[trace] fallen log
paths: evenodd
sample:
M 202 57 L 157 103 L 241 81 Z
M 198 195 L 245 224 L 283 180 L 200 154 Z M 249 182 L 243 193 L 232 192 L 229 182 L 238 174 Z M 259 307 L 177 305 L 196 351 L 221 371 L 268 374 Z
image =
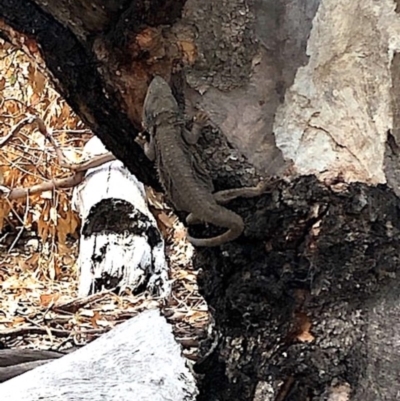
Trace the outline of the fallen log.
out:
M 181 353 L 181 348 L 174 339 L 171 327 L 157 310 L 149 310 L 121 324 L 95 341 L 76 351 L 5 382 L 0 385 L 1 401 L 44 401 L 48 400 L 77 401 L 137 400 L 146 401 L 188 401 L 195 400 L 198 393 L 195 380 Z
M 170 290 L 170 284 L 168 280 L 168 266 L 165 259 L 165 250 L 164 241 L 159 231 L 154 217 L 149 210 L 143 184 L 125 168 L 120 161 L 115 160 L 88 170 L 83 183 L 74 189 L 73 202 L 74 208 L 79 212 L 82 222 L 78 266 L 80 271 L 79 284 L 79 296 L 83 297 L 105 289 L 115 289 L 120 292 L 127 288 L 135 292 L 139 292 L 147 287 L 152 293 L 164 297 L 168 295 Z M 97 137 L 93 137 L 85 146 L 85 154 L 90 157 L 106 153 L 105 147 Z

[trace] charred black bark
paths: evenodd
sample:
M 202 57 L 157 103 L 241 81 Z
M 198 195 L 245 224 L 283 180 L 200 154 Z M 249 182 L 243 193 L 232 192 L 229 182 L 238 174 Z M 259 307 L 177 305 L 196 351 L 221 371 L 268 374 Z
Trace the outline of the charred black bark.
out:
M 157 185 L 151 164 L 144 156 L 142 150 L 134 141 L 138 131 L 138 126 L 134 127 L 132 123 L 121 109 L 121 102 L 111 88 L 107 88 L 98 71 L 98 62 L 91 49 L 93 39 L 80 40 L 67 28 L 62 25 L 32 2 L 27 0 L 5 0 L 0 3 L 0 15 L 11 27 L 33 39 L 40 45 L 46 66 L 54 78 L 56 88 L 73 109 L 103 142 L 108 149 L 112 149 L 115 156 L 124 163 L 129 170 L 145 183 Z
M 202 269 L 201 288 L 208 303 L 215 311 L 216 325 L 223 339 L 205 372 L 203 394 L 214 394 L 217 400 L 252 400 L 260 383 L 269 383 L 274 390 L 269 400 L 325 400 L 341 386 L 348 386 L 352 400 L 394 400 L 399 389 L 400 355 L 396 352 L 399 339 L 399 282 L 398 275 L 400 238 L 399 199 L 385 186 L 371 187 L 361 184 L 339 186 L 329 189 L 310 177 L 304 177 L 291 184 L 282 184 L 271 193 L 259 199 L 237 202 L 235 210 L 247 217 L 245 237 L 220 249 L 208 249 L 197 253 L 195 265 Z M 280 388 L 282 398 L 277 398 Z

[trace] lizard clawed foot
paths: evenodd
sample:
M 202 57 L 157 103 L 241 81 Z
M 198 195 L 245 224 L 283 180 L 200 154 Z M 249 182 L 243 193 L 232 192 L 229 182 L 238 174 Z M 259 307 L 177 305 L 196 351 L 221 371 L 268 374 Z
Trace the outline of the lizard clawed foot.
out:
M 259 191 L 259 194 L 261 194 L 268 190 L 272 183 L 272 181 L 270 180 L 266 180 L 262 178 L 256 186 L 255 188 Z
M 140 132 L 136 137 L 134 140 L 135 142 L 143 148 L 144 148 L 145 144 L 149 142 L 148 141 L 144 132 Z
M 198 111 L 194 117 L 193 120 L 193 124 L 197 125 L 198 127 L 202 128 L 207 125 L 209 118 L 207 113 L 203 111 Z
M 260 195 L 266 192 L 271 192 L 276 186 L 279 183 L 280 179 L 278 178 L 268 178 L 270 179 L 261 178 L 261 179 L 258 184 L 254 187 L 255 191 L 255 193 L 257 193 Z
M 188 144 L 192 145 L 196 144 L 201 134 L 202 130 L 207 124 L 208 120 L 208 114 L 202 111 L 199 111 L 193 118 L 193 123 L 191 131 L 190 131 L 186 129 L 183 130 L 183 135 L 185 140 Z

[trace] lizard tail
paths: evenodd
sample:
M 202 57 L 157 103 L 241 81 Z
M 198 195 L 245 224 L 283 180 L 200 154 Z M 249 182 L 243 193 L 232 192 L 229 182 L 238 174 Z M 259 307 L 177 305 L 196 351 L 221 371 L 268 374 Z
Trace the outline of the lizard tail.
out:
M 196 238 L 192 237 L 188 234 L 187 238 L 191 244 L 197 247 L 208 247 L 219 246 L 227 242 L 234 240 L 240 236 L 244 229 L 244 223 L 242 218 L 237 214 L 227 209 L 223 208 L 224 210 L 223 214 L 224 218 L 220 222 L 215 220 L 218 215 L 218 212 L 214 214 L 212 219 L 206 219 L 203 217 L 203 221 L 208 221 L 215 225 L 228 228 L 228 231 L 218 236 L 210 238 Z M 229 214 L 229 219 L 225 219 L 227 214 Z

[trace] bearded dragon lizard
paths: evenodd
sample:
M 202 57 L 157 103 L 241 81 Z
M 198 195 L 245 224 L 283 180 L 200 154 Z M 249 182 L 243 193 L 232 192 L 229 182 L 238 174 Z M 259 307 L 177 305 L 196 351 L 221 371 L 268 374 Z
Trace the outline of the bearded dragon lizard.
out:
M 136 140 L 143 148 L 146 155 L 151 161 L 155 161 L 161 185 L 172 203 L 177 210 L 188 212 L 187 224 L 195 224 L 205 222 L 229 229 L 224 234 L 211 238 L 194 238 L 188 235 L 188 240 L 195 246 L 218 246 L 239 237 L 244 229 L 243 219 L 238 214 L 220 205 L 226 203 L 238 197 L 252 197 L 260 195 L 266 190 L 266 183 L 262 181 L 255 187 L 247 187 L 222 191 L 214 193 L 213 183 L 209 175 L 195 160 L 191 152 L 190 146 L 196 143 L 203 127 L 207 120 L 205 113 L 201 113 L 194 122 L 192 131 L 185 130 L 183 115 L 168 83 L 159 76 L 155 76 L 148 88 L 143 107 L 143 126 L 150 135 L 149 142 L 143 135 L 139 135 Z

